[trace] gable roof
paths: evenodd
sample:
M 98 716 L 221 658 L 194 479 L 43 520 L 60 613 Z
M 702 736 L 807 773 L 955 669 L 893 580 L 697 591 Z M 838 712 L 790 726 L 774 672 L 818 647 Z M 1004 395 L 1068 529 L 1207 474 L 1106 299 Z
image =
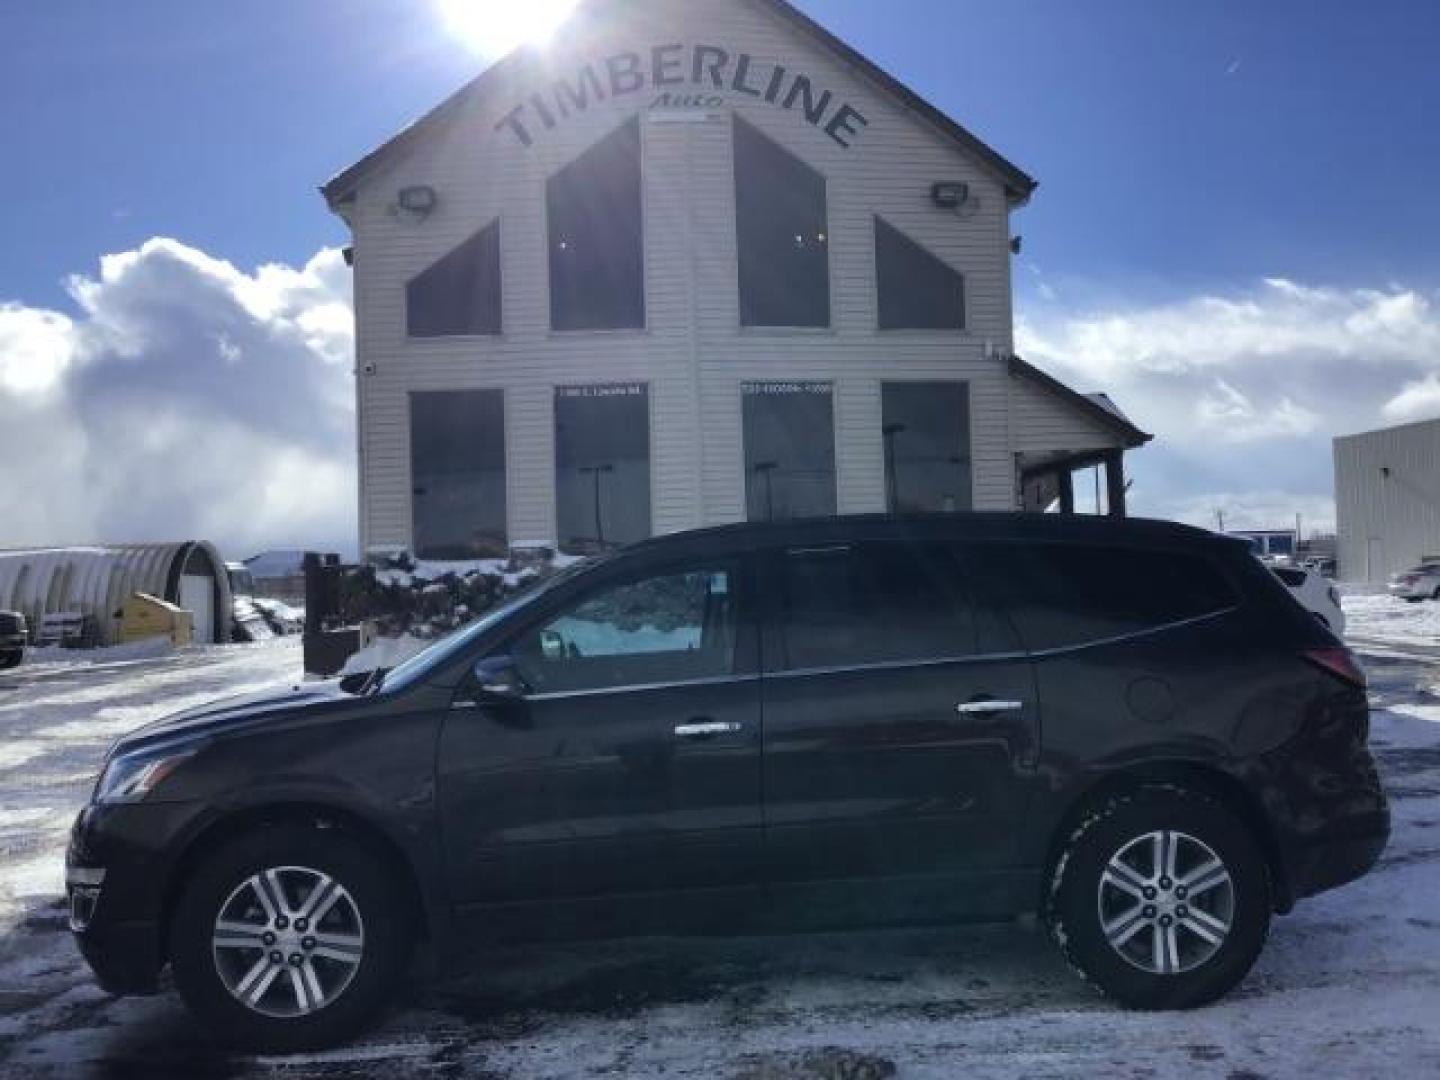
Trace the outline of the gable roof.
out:
M 1128 448 L 1140 447 L 1152 441 L 1155 436 L 1138 428 L 1106 394 L 1087 394 L 1077 391 L 1016 355 L 1009 356 L 1009 368 L 1012 376 L 1024 379 L 1061 398 L 1122 438 Z
M 1000 178 L 1012 203 L 1027 202 L 1039 183 L 933 105 L 786 0 L 751 0 L 837 55 L 977 159 Z M 384 160 L 423 138 L 463 110 L 468 103 L 484 94 L 530 52 L 522 47 L 502 58 L 425 115 L 324 184 L 320 189 L 332 209 L 352 198 L 360 181 Z M 623 0 L 584 0 L 572 17 L 572 23 L 594 16 L 597 9 Z

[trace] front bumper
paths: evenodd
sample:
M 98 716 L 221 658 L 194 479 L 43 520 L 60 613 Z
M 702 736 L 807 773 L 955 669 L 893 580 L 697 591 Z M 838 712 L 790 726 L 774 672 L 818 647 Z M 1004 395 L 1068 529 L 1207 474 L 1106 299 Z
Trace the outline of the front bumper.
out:
M 194 811 L 186 804 L 147 804 L 87 805 L 73 826 L 66 858 L 66 878 L 71 930 L 80 951 L 104 990 L 119 995 L 155 993 L 165 961 L 164 918 L 174 841 Z
M 1435 587 L 1433 583 L 1428 585 L 1423 583 L 1409 584 L 1390 583 L 1387 587 L 1388 594 L 1393 597 L 1406 600 L 1413 600 L 1428 599 L 1433 595 Z

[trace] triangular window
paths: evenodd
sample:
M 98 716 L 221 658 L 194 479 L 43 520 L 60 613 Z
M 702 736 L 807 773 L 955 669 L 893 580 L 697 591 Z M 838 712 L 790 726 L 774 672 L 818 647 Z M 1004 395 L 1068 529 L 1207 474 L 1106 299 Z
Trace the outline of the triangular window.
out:
M 547 181 L 547 200 L 552 329 L 559 331 L 644 329 L 645 319 L 641 141 L 639 119 L 631 119 Z
M 499 224 L 498 219 L 464 242 L 409 282 L 407 286 L 407 328 L 410 336 L 420 338 L 500 334 L 502 327 L 502 299 Z
M 878 287 L 878 325 L 881 330 L 921 329 L 926 330 L 962 330 L 966 328 L 964 278 L 962 274 L 877 215 L 875 222 L 876 263 Z
M 734 141 L 741 325 L 751 327 L 829 327 L 831 321 L 826 181 L 819 172 L 737 117 L 734 123 Z

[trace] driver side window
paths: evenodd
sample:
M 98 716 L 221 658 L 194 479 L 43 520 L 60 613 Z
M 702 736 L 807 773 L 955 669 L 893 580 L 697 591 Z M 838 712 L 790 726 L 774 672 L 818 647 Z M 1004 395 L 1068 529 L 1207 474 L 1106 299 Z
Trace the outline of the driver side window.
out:
M 731 566 L 716 566 L 663 573 L 603 588 L 522 637 L 513 648 L 516 667 L 530 690 L 535 694 L 611 689 L 724 676 L 733 673 L 737 618 L 736 578 Z

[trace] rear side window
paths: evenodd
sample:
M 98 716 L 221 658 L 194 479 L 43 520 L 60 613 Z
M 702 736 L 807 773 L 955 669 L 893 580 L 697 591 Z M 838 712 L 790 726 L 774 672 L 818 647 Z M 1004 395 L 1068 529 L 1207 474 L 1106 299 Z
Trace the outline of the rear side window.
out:
M 877 544 L 791 550 L 783 558 L 781 666 L 794 670 L 961 657 L 974 654 L 977 648 L 975 606 L 963 587 L 954 553 L 943 545 Z
M 1032 650 L 1061 648 L 1131 634 L 1225 610 L 1238 602 L 1230 584 L 1208 560 L 1190 553 L 1119 547 L 1032 543 L 977 545 L 965 551 L 966 564 L 975 580 L 985 582 L 997 602 L 1008 611 L 1025 645 Z

